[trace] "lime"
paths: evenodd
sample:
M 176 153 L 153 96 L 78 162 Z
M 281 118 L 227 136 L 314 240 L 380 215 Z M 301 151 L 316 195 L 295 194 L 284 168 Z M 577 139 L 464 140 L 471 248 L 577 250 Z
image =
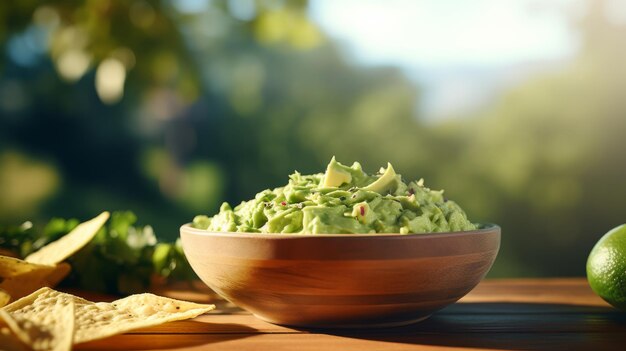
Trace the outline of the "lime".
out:
M 609 303 L 614 306 L 622 310 L 626 310 L 626 223 L 613 229 L 607 233 L 596 243 L 589 256 L 586 267 L 588 281 L 593 291 Z

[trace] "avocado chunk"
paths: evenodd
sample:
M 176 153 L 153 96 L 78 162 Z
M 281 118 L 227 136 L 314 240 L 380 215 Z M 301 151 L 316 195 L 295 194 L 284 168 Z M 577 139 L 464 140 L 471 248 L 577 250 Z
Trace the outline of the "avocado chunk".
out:
M 387 168 L 381 177 L 372 183 L 362 189 L 375 192 L 382 194 L 386 191 L 393 185 L 396 183 L 396 173 L 391 164 L 388 162 Z
M 343 166 L 336 161 L 335 157 L 333 157 L 328 165 L 323 179 L 319 186 L 322 188 L 338 187 L 345 183 L 350 183 L 352 180 L 352 175 L 346 170 L 342 168 Z

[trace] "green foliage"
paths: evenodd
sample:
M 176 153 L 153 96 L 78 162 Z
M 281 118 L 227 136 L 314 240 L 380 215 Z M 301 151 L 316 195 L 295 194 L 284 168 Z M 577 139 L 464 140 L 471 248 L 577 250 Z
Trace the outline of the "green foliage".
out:
M 43 228 L 40 232 L 36 230 L 31 222 L 25 222 L 20 225 L 12 225 L 0 226 L 0 247 L 21 257 L 24 257 L 66 234 L 76 227 L 80 222 L 76 219 L 52 218 Z
M 88 245 L 67 259 L 72 267 L 71 274 L 61 283 L 67 286 L 82 288 L 87 290 L 119 294 L 127 294 L 145 291 L 155 277 L 172 281 L 197 279 L 184 255 L 180 241 L 173 243 L 158 242 L 151 226 L 136 226 L 137 217 L 131 211 L 112 213 L 111 218 Z M 33 230 L 32 226 L 26 225 L 2 228 L 0 232 L 0 248 L 16 252 L 23 257 L 52 241 L 56 240 L 66 234 L 79 224 L 79 220 L 54 218 L 39 232 Z
M 0 227 L 0 248 L 21 256 L 25 256 L 32 251 L 32 244 L 36 239 L 31 222 L 25 222 L 20 225 L 5 225 Z
M 156 273 L 161 276 L 170 278 L 172 280 L 192 280 L 197 278 L 185 256 L 183 250 L 181 240 L 178 238 L 174 244 L 160 243 L 156 245 L 152 257 L 153 264 L 155 268 Z
M 0 213 L 0 221 L 23 223 L 24 218 L 86 217 L 105 208 L 128 208 L 157 229 L 162 239 L 175 240 L 180 225 L 199 213 L 214 214 L 223 200 L 236 204 L 264 189 L 283 185 L 294 169 L 305 173 L 320 172 L 331 157 L 382 166 L 389 160 L 408 178 L 426 177 L 435 188 L 443 188 L 477 221 L 500 223 L 503 229 L 503 245 L 492 273 L 497 276 L 583 275 L 586 254 L 601 232 L 623 222 L 626 172 L 626 98 L 626 70 L 618 69 L 626 59 L 626 27 L 607 22 L 600 1 L 589 0 L 589 15 L 580 21 L 582 45 L 576 60 L 505 91 L 482 111 L 443 123 L 424 123 L 414 109 L 421 104 L 420 91 L 396 68 L 368 68 L 349 63 L 336 43 L 326 38 L 307 17 L 306 2 L 255 1 L 253 14 L 245 19 L 235 16 L 227 1 L 212 1 L 197 11 L 182 11 L 171 1 L 53 1 L 20 1 L 0 2 L 0 48 L 6 52 L 11 41 L 42 30 L 46 35 L 33 63 L 26 65 L 2 56 L 0 67 L 0 157 L 12 150 L 55 169 L 46 176 L 40 166 L 27 172 L 20 162 L 4 162 L 0 174 L 4 198 L 20 184 L 17 194 L 31 194 L 29 183 L 44 184 L 53 174 L 62 179 L 30 196 L 27 210 Z M 150 235 L 132 225 L 113 229 L 94 252 L 118 271 L 130 263 L 149 266 L 141 250 L 131 249 L 127 241 L 148 242 Z M 114 104 L 104 105 L 94 89 L 98 67 L 109 57 L 123 62 L 126 72 L 123 98 Z M 3 229 L 2 246 L 24 254 L 41 245 L 32 229 L 17 226 Z M 58 67 L 64 55 L 75 49 L 91 58 L 82 76 L 69 80 Z M 179 258 L 179 246 L 155 245 L 156 257 Z M 178 276 L 177 265 L 151 262 L 160 273 Z M 107 277 L 113 286 L 132 286 L 143 280 L 127 276 L 122 283 Z M 23 233 L 27 246 L 15 245 L 16 233 Z M 35 172 L 40 178 L 10 183 L 14 179 L 20 180 Z M 88 39 L 65 41 L 70 32 Z M 120 222 L 132 222 L 130 217 L 121 217 Z

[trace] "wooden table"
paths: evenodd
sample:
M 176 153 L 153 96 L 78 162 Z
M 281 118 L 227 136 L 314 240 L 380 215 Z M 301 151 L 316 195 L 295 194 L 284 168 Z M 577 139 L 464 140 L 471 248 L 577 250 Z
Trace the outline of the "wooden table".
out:
M 146 349 L 177 350 L 327 350 L 444 350 L 448 349 L 529 350 L 626 350 L 626 313 L 613 309 L 591 291 L 585 279 L 530 279 L 486 280 L 458 303 L 438 312 L 426 321 L 405 327 L 371 330 L 301 330 L 266 323 L 224 301 L 216 301 L 218 310 L 191 320 L 166 324 L 80 345 L 76 350 L 141 350 Z M 193 293 L 179 292 L 177 297 L 199 297 Z

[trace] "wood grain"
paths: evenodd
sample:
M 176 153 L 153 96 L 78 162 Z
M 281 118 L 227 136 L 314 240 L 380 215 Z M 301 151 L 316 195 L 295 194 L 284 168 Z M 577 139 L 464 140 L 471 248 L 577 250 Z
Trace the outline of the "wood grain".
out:
M 416 235 L 344 235 L 256 234 L 252 235 L 209 232 L 182 226 L 181 237 L 186 256 L 197 274 L 207 285 L 226 298 L 261 318 L 274 323 L 306 327 L 332 326 L 337 327 L 374 327 L 408 324 L 427 317 L 434 312 L 456 301 L 477 285 L 489 270 L 498 252 L 500 240 L 500 228 L 496 226 L 465 232 Z
M 152 336 L 148 338 L 138 335 L 126 335 L 115 338 L 115 346 L 99 343 L 84 344 L 80 349 L 85 350 L 163 350 L 171 349 L 182 350 L 231 350 L 235 351 L 252 350 L 292 351 L 297 350 L 328 350 L 355 351 L 372 350 L 391 351 L 414 350 L 544 350 L 604 350 L 621 351 L 624 346 L 624 336 L 612 334 L 560 334 L 545 333 L 540 335 L 524 333 L 505 335 L 476 334 L 459 337 L 439 334 L 429 335 L 424 334 L 393 336 L 341 336 L 326 334 L 262 334 L 253 336 L 247 335 L 192 335 Z
M 224 312 L 204 315 L 193 320 L 170 323 L 80 345 L 76 350 L 292 350 L 446 350 L 450 349 L 521 350 L 623 350 L 626 343 L 626 313 L 615 310 L 593 293 L 583 278 L 563 279 L 517 279 L 484 281 L 461 301 L 438 312 L 426 321 L 408 326 L 382 329 L 343 330 L 303 329 L 280 326 L 264 322 L 247 313 L 231 308 L 229 313 L 226 301 L 212 299 Z M 176 291 L 178 298 L 197 297 L 198 292 Z

